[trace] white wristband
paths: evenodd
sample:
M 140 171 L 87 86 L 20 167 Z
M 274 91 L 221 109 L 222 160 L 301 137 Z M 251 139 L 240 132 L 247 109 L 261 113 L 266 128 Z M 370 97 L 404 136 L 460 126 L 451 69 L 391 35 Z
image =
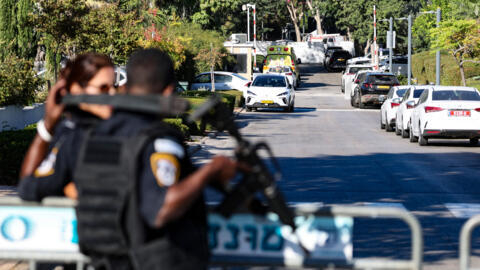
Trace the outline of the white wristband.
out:
M 44 121 L 42 118 L 37 124 L 37 132 L 40 138 L 46 142 L 48 142 L 48 143 L 52 141 L 52 136 L 47 130 L 44 123 Z

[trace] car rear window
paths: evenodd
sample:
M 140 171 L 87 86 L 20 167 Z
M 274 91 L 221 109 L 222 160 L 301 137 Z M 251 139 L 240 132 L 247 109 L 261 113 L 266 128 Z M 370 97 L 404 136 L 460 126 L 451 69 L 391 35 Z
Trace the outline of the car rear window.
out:
M 372 75 L 368 77 L 368 82 L 374 84 L 400 84 L 395 76 L 387 75 Z
M 366 67 L 352 67 L 349 69 L 349 73 L 356 73 L 361 70 L 369 70 L 372 68 Z
M 419 98 L 425 89 L 415 89 L 413 94 L 413 98 Z
M 259 76 L 261 77 L 256 77 L 256 78 L 253 82 L 252 86 L 263 87 L 286 87 L 286 85 L 284 77 L 280 76 Z
M 334 52 L 333 53 L 333 57 L 337 57 L 338 59 L 338 57 L 349 58 L 351 57 L 349 53 L 348 52 L 340 51 L 336 51 Z
M 400 89 L 399 90 L 398 89 L 396 93 L 399 97 L 403 97 L 407 90 L 408 89 Z
M 433 91 L 432 98 L 432 100 L 455 100 L 474 101 L 480 101 L 480 95 L 477 91 L 455 90 L 443 90 L 439 91 Z

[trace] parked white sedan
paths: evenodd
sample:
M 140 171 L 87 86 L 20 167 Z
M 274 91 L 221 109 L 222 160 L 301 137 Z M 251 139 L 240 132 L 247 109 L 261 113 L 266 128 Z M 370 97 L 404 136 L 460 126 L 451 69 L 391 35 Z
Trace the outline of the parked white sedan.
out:
M 247 112 L 253 109 L 262 108 L 282 108 L 286 111 L 293 112 L 294 108 L 295 92 L 292 85 L 291 85 L 286 77 L 282 75 L 263 74 L 256 77 L 244 95 Z
M 469 87 L 439 86 L 432 86 L 423 92 L 418 101 L 412 114 L 410 125 L 410 142 L 418 141 L 420 145 L 427 145 L 429 139 L 438 138 L 469 139 L 471 145 L 477 145 L 480 137 L 480 95 L 477 89 Z
M 215 89 L 218 90 L 232 90 L 232 89 L 241 91 L 245 91 L 248 86 L 247 85 L 249 81 L 245 78 L 235 73 L 219 71 L 214 71 L 214 77 Z M 192 90 L 211 90 L 211 77 L 210 72 L 205 72 L 197 75 L 194 80 L 189 89 Z
M 393 131 L 393 127 L 395 126 L 396 118 L 396 113 L 399 106 L 402 98 L 406 92 L 411 86 L 397 86 L 391 88 L 386 97 L 386 99 L 383 103 L 381 107 L 380 114 L 380 125 L 381 129 L 385 129 L 388 132 Z M 397 129 L 396 132 L 397 134 Z
M 342 76 L 341 81 L 341 92 L 344 93 L 346 89 L 350 90 L 351 89 L 351 85 L 353 81 L 355 75 L 358 71 L 365 70 L 373 70 L 373 66 L 371 65 L 348 65 L 345 71 Z M 350 95 L 350 92 L 346 94 Z
M 411 86 L 404 95 L 396 113 L 396 120 L 395 124 L 396 134 L 402 136 L 402 138 L 409 138 L 409 123 L 411 116 L 412 111 L 416 103 L 421 95 L 425 89 L 429 87 L 428 85 L 421 85 L 419 86 Z

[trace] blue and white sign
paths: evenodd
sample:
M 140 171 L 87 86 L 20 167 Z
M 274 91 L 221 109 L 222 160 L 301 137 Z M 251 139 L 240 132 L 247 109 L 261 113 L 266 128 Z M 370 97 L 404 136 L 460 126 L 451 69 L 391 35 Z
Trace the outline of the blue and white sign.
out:
M 23 251 L 78 252 L 78 239 L 76 231 L 76 220 L 74 208 L 46 207 L 8 206 L 0 206 L 0 250 L 17 251 Z
M 308 259 L 313 260 L 337 260 L 349 262 L 352 258 L 353 249 L 352 240 L 353 219 L 349 217 L 317 217 L 313 215 L 295 217 L 297 232 L 293 233 L 291 227 L 281 224 L 278 220 L 278 215 L 270 214 L 266 217 L 261 217 L 249 214 L 237 214 L 227 220 L 217 214 L 209 214 L 209 242 L 213 255 L 213 259 L 218 256 L 235 260 L 235 257 L 269 261 L 270 262 L 276 261 L 287 264 L 301 262 L 306 258 L 305 253 L 299 243 L 310 252 Z

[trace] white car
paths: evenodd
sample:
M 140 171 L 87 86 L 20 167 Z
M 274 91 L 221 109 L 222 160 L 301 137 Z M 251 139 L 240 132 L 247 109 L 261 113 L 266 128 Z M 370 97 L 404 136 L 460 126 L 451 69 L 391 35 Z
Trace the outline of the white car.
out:
M 385 98 L 386 98 L 381 107 L 380 114 L 380 125 L 381 129 L 385 129 L 388 132 L 392 131 L 395 124 L 396 118 L 396 113 L 401 100 L 403 96 L 410 87 L 411 86 L 395 86 L 397 87 L 392 87 Z
M 249 80 L 235 73 L 229 72 L 215 71 L 214 76 L 215 90 L 238 90 L 244 92 L 248 87 Z M 211 90 L 211 77 L 210 72 L 205 72 L 197 75 L 194 80 L 189 89 L 192 90 Z
M 404 95 L 396 113 L 396 120 L 395 124 L 396 134 L 402 136 L 402 138 L 409 138 L 409 123 L 414 106 L 418 99 L 426 88 L 430 87 L 427 85 L 421 85 L 419 86 L 411 86 Z
M 279 66 L 275 67 L 271 67 L 264 73 L 271 74 L 275 74 L 284 75 L 289 81 L 289 82 L 294 88 L 295 89 L 298 87 L 297 80 L 295 73 L 292 71 L 291 67 L 287 66 Z
M 365 70 L 373 70 L 373 66 L 371 65 L 348 65 L 345 71 L 342 76 L 341 83 L 341 92 L 344 93 L 346 89 L 351 89 L 351 85 L 353 81 L 355 75 L 358 71 Z
M 372 62 L 372 58 L 371 53 L 368 53 L 368 54 L 362 57 L 358 57 L 352 58 L 347 61 L 347 64 L 351 65 L 352 64 L 365 64 L 370 63 Z M 379 53 L 379 61 L 380 61 L 387 58 L 389 54 L 389 49 L 380 48 Z
M 411 116 L 410 129 L 410 142 L 418 141 L 420 145 L 427 145 L 429 139 L 439 138 L 446 139 L 469 139 L 471 145 L 477 145 L 480 137 L 480 94 L 476 88 L 468 87 L 442 86 L 432 86 L 423 92 L 419 99 Z
M 251 84 L 245 94 L 244 92 L 245 103 L 247 111 L 251 111 L 252 109 L 263 108 L 282 108 L 286 111 L 293 112 L 294 108 L 295 92 L 292 86 L 284 75 L 265 74 L 257 76 Z

